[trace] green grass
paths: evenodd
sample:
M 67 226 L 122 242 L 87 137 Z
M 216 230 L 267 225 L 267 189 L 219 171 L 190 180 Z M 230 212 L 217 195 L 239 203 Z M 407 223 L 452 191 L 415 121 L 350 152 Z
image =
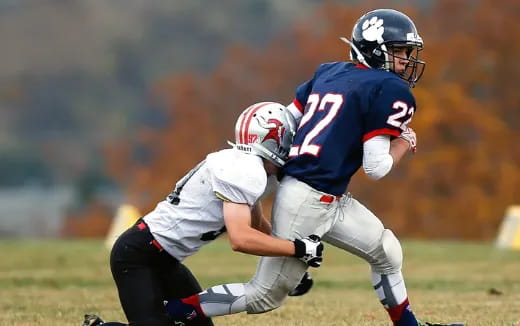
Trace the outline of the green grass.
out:
M 92 312 L 97 313 L 109 320 L 124 320 L 109 269 L 108 258 L 109 254 L 102 241 L 58 240 L 33 241 L 3 240 L 0 244 L 0 325 L 80 325 L 83 313 Z M 486 243 L 431 242 L 403 241 L 405 256 L 404 270 L 410 299 L 418 318 L 435 321 L 463 321 L 470 325 L 520 325 L 520 251 L 499 250 Z M 381 307 L 371 287 L 368 264 L 358 258 L 327 245 L 323 267 L 311 270 L 316 285 L 309 294 L 302 297 L 288 299 L 283 307 L 269 313 L 258 315 L 238 314 L 214 319 L 216 326 L 233 325 L 357 325 L 390 325 L 386 312 Z M 245 282 L 254 274 L 257 258 L 239 253 L 232 253 L 225 238 L 214 242 L 186 262 L 200 281 L 203 287 L 229 282 Z M 500 291 L 499 295 L 490 293 L 491 288 Z

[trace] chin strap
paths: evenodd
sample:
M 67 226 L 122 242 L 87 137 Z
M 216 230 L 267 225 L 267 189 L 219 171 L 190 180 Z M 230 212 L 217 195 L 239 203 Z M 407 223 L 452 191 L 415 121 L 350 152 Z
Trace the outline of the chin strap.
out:
M 242 144 L 236 144 L 228 140 L 227 143 L 233 148 L 248 154 L 254 154 L 252 147 L 253 146 Z
M 261 146 L 256 143 L 250 145 L 240 144 L 235 144 L 228 140 L 227 143 L 234 148 L 248 154 L 253 154 L 268 160 L 270 161 L 278 167 L 285 165 L 285 160 L 278 156 Z
M 369 68 L 372 68 L 366 61 L 363 55 L 351 41 L 344 37 L 340 37 L 340 41 L 341 40 L 346 43 L 353 49 L 356 54 L 356 58 L 355 59 L 357 60 L 361 63 Z M 352 58 L 352 53 L 351 55 L 351 59 L 353 59 L 355 58 Z

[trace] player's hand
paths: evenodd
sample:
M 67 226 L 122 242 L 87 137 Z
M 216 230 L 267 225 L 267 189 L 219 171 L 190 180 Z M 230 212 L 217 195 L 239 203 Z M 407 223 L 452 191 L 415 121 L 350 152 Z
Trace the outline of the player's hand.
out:
M 399 137 L 405 140 L 409 143 L 409 150 L 414 153 L 416 152 L 417 148 L 417 137 L 415 132 L 411 127 L 407 127 L 401 134 Z
M 309 266 L 314 267 L 320 267 L 321 263 L 323 259 L 322 255 L 323 249 L 323 245 L 319 236 L 314 234 L 305 238 L 299 239 L 294 240 L 295 252 L 294 256 L 298 258 L 304 262 Z

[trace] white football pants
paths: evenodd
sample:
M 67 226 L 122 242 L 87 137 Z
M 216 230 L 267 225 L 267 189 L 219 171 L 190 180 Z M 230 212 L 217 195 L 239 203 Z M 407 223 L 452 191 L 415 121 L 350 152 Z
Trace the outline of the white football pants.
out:
M 320 198 L 325 194 L 294 178 L 286 176 L 282 181 L 275 198 L 272 217 L 273 235 L 280 238 L 292 240 L 314 234 L 321 236 L 323 241 L 349 252 L 366 260 L 371 266 L 373 273 L 384 275 L 396 274 L 400 275 L 402 260 L 402 252 L 398 241 L 390 230 L 386 230 L 380 220 L 369 210 L 348 194 L 331 203 L 321 202 Z M 282 305 L 288 294 L 300 281 L 307 268 L 305 263 L 292 257 L 262 257 L 257 267 L 256 274 L 245 287 L 247 313 L 260 313 L 272 310 Z M 398 302 L 406 292 L 403 281 L 401 287 L 395 290 L 400 291 Z

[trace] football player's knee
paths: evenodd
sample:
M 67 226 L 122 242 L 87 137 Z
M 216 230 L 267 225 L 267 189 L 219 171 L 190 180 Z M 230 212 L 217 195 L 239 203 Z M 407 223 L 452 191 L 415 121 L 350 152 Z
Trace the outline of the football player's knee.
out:
M 294 282 L 279 282 L 271 287 L 267 288 L 253 282 L 246 283 L 246 309 L 248 314 L 255 314 L 267 312 L 275 309 L 281 306 L 284 302 L 288 294 L 298 283 L 293 284 Z
M 397 272 L 401 270 L 403 259 L 403 255 L 401 246 L 399 241 L 396 237 L 391 230 L 385 229 L 383 232 L 381 242 L 382 256 L 379 262 L 372 266 L 375 272 L 382 274 L 392 274 Z

